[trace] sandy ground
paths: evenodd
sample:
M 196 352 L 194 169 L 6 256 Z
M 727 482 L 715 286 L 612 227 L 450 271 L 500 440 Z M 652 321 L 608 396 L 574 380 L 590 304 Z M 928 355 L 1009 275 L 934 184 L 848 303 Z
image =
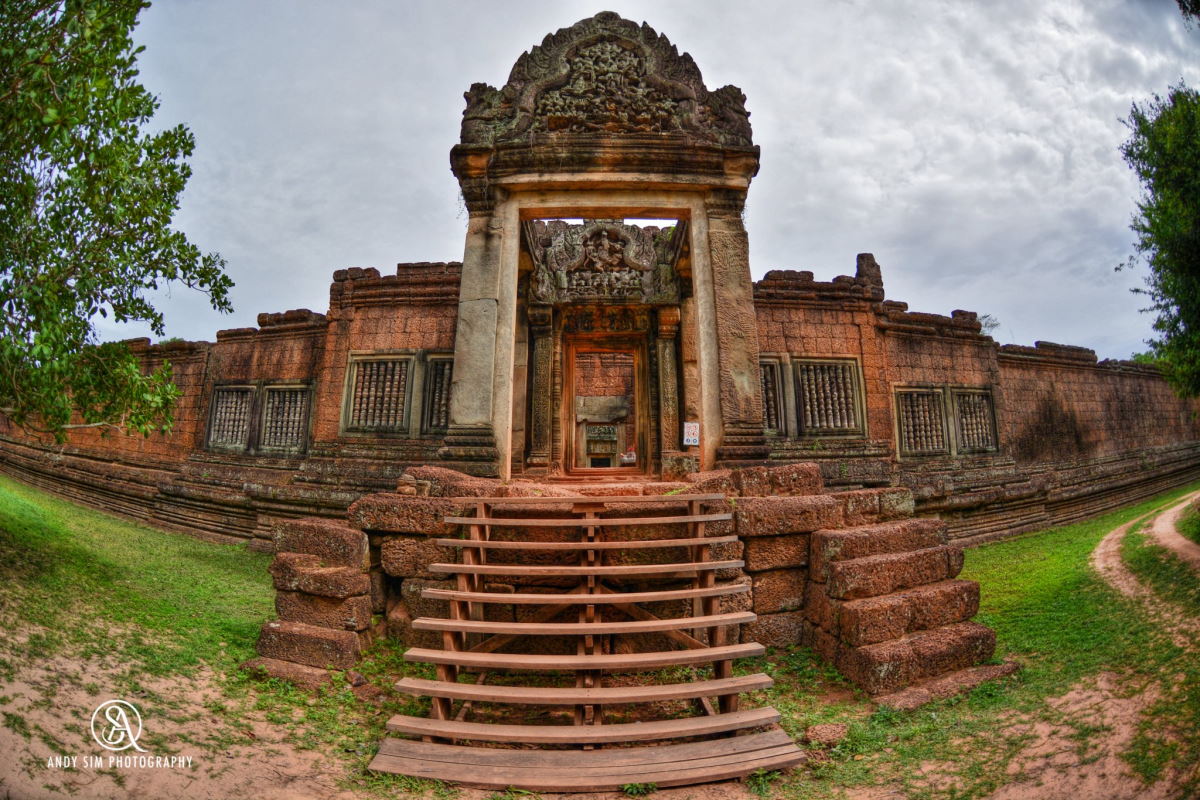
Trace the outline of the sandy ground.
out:
M 149 683 L 131 695 L 115 690 L 113 677 L 119 673 L 120 665 L 94 659 L 57 657 L 51 660 L 19 667 L 15 680 L 0 683 L 1 714 L 23 717 L 31 733 L 28 739 L 6 725 L 0 728 L 0 796 L 13 800 L 40 800 L 44 798 L 151 798 L 200 800 L 322 798 L 350 800 L 354 795 L 339 791 L 333 778 L 341 769 L 325 762 L 319 754 L 295 749 L 281 742 L 283 731 L 261 719 L 247 718 L 248 732 L 215 722 L 205 705 L 219 700 L 212 675 L 202 672 L 185 681 Z M 90 717 L 99 703 L 114 697 L 130 701 L 143 714 L 143 746 L 151 756 L 172 755 L 192 759 L 190 765 L 110 768 L 107 752 L 91 737 Z M 75 755 L 75 770 L 47 764 L 50 758 Z M 84 763 L 94 757 L 103 761 L 95 767 Z M 158 698 L 169 698 L 173 707 L 166 707 Z M 134 750 L 114 755 L 139 755 Z
M 1177 529 L 1178 520 L 1182 514 L 1193 501 L 1188 501 L 1175 506 L 1157 517 L 1149 528 L 1148 532 L 1155 542 L 1171 551 L 1182 560 L 1200 572 L 1200 545 L 1182 536 Z

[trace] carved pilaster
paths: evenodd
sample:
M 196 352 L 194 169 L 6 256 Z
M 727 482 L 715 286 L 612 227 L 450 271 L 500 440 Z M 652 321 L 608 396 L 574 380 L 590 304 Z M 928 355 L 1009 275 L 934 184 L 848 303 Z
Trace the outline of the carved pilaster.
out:
M 709 251 L 713 282 L 717 286 L 715 316 L 718 351 L 719 397 L 724 430 L 721 444 L 716 453 L 718 464 L 735 465 L 764 461 L 770 454 L 764 434 L 757 326 L 749 267 L 748 239 L 740 217 L 722 213 L 732 202 L 727 193 L 714 193 L 715 213 L 709 219 Z
M 532 343 L 532 391 L 529 399 L 531 411 L 530 450 L 527 465 L 536 468 L 547 468 L 550 460 L 553 396 L 552 391 L 553 342 L 552 309 L 546 306 L 530 306 L 529 311 L 529 330 Z
M 661 440 L 660 451 L 664 456 L 680 449 L 679 438 L 681 434 L 679 419 L 679 387 L 676 364 L 677 360 L 676 349 L 679 329 L 680 313 L 678 307 L 663 307 L 658 310 L 658 336 L 656 341 L 659 391 L 659 427 Z

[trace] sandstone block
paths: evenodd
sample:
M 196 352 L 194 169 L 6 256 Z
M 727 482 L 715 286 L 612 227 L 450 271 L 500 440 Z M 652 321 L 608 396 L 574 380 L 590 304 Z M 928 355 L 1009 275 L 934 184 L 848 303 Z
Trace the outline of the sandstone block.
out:
M 809 555 L 810 534 L 802 533 L 748 538 L 745 542 L 744 552 L 747 571 L 753 571 L 801 567 L 807 564 Z
M 307 594 L 330 598 L 347 598 L 360 595 L 367 595 L 371 588 L 371 577 L 357 568 L 345 567 L 318 567 L 305 569 L 300 572 L 297 582 L 297 589 Z
M 893 692 L 921 680 L 972 666 L 991 657 L 995 646 L 995 634 L 990 628 L 973 622 L 964 622 L 927 631 L 923 631 L 900 639 L 857 648 L 840 646 L 834 664 L 843 674 L 871 694 Z
M 842 522 L 842 505 L 834 496 L 826 495 L 786 497 L 740 498 L 736 501 L 735 512 L 737 532 L 740 537 L 773 536 L 784 534 L 813 532 L 820 529 L 840 527 Z
M 875 522 L 910 517 L 914 512 L 914 502 L 911 491 L 906 488 L 893 488 L 863 489 L 836 493 L 844 508 L 845 524 L 854 526 L 869 524 Z
M 445 516 L 469 516 L 474 509 L 468 503 L 450 498 L 434 497 L 419 497 L 389 493 L 379 493 L 362 497 L 349 507 L 348 516 L 350 524 L 367 531 L 445 536 L 456 535 L 459 530 L 458 526 L 442 522 Z
M 393 603 L 387 612 L 386 623 L 387 635 L 392 639 L 402 643 L 408 647 L 420 647 L 438 649 L 442 644 L 442 634 L 437 632 L 413 630 L 412 625 L 413 619 L 421 615 L 414 615 L 410 610 L 405 602 L 401 600 Z
M 327 670 L 298 663 L 260 656 L 249 660 L 242 665 L 242 669 L 259 678 L 274 678 L 286 681 L 304 689 L 316 690 L 333 682 Z
M 742 626 L 741 639 L 744 642 L 754 641 L 770 647 L 784 647 L 793 646 L 800 643 L 803 623 L 803 614 L 794 611 L 760 615 L 757 620 Z
M 273 621 L 263 624 L 256 649 L 261 656 L 320 668 L 349 669 L 357 663 L 361 652 L 362 642 L 359 635 L 352 631 L 338 630 L 289 621 Z
M 806 619 L 832 635 L 839 635 L 838 626 L 840 618 L 839 607 L 835 606 L 841 602 L 832 600 L 827 595 L 823 584 L 816 583 L 810 580 L 806 583 L 803 609 Z
M 970 619 L 977 613 L 979 604 L 979 586 L 977 582 L 961 580 L 948 580 L 893 594 L 845 602 L 831 601 L 838 609 L 839 625 L 830 630 L 851 646 L 861 646 L 899 638 L 911 632 L 936 628 Z
M 737 491 L 733 481 L 733 471 L 729 469 L 721 469 L 692 473 L 687 475 L 687 479 L 692 485 L 688 493 L 697 494 L 703 494 L 716 493 L 728 495 L 735 495 Z
M 342 566 L 363 569 L 369 568 L 370 558 L 368 539 L 362 531 L 324 519 L 301 519 L 279 522 L 274 529 L 275 550 L 279 553 L 297 553 L 317 556 L 323 566 Z
M 750 586 L 752 591 L 745 591 L 734 594 L 723 595 L 719 597 L 718 612 L 722 614 L 744 612 L 753 610 L 753 593 L 751 580 L 747 575 L 732 581 L 722 581 L 722 583 L 736 583 Z
M 885 554 L 832 563 L 829 568 L 828 593 L 832 598 L 849 600 L 877 596 L 955 577 L 961 568 L 962 560 L 961 548 L 947 546 L 939 546 L 905 553 Z
M 802 608 L 805 584 L 804 576 L 801 571 L 793 569 L 783 569 L 757 573 L 751 576 L 753 583 L 753 609 L 756 613 L 763 614 L 785 611 L 794 611 Z
M 744 497 L 799 496 L 818 494 L 823 490 L 823 481 L 819 466 L 811 463 L 802 463 L 779 466 L 746 467 L 733 471 L 732 480 L 739 494 Z
M 436 578 L 442 576 L 429 571 L 428 566 L 433 563 L 454 563 L 457 559 L 457 555 L 453 550 L 436 545 L 428 536 L 406 536 L 396 535 L 385 539 L 380 548 L 382 569 L 389 575 L 405 578 Z
M 842 529 L 817 531 L 812 536 L 811 570 L 824 581 L 829 573 L 829 566 L 832 562 L 890 553 L 899 553 L 943 545 L 947 542 L 946 523 L 936 519 L 910 519 Z
M 370 585 L 369 594 L 372 604 L 372 611 L 376 614 L 380 614 L 385 613 L 388 599 L 388 576 L 380 569 L 372 569 L 369 575 L 369 581 Z
M 305 623 L 309 625 L 354 631 L 364 630 L 371 624 L 371 604 L 369 598 L 361 595 L 344 599 L 311 595 L 300 592 L 277 592 L 275 602 L 276 610 L 282 620 Z
M 320 558 L 314 555 L 299 553 L 277 552 L 267 570 L 273 579 L 274 588 L 283 591 L 298 591 L 300 576 L 303 569 L 319 568 L 321 563 Z
M 429 465 L 421 465 L 407 468 L 404 473 L 413 479 L 419 490 L 436 497 L 478 497 L 495 496 L 495 491 L 499 484 L 496 480 L 472 476 L 447 468 Z

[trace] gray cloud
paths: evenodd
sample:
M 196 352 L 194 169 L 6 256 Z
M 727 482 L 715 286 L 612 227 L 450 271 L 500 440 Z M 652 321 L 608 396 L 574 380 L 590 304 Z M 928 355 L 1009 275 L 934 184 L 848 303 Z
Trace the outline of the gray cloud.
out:
M 1151 332 L 1131 288 L 1142 278 L 1112 269 L 1131 252 L 1128 225 L 1138 187 L 1117 152 L 1129 107 L 1181 78 L 1200 84 L 1196 52 L 1200 31 L 1185 30 L 1174 2 L 928 2 L 904 4 L 616 2 L 607 6 L 629 18 L 649 23 L 695 57 L 710 88 L 733 82 L 745 91 L 763 161 L 747 209 L 753 273 L 781 267 L 812 269 L 821 278 L 853 270 L 855 252 L 873 251 L 882 264 L 889 295 L 925 312 L 965 308 L 992 313 L 1003 321 L 998 338 L 1026 343 L 1042 339 L 1092 346 L 1103 356 L 1128 356 Z M 302 307 L 324 310 L 330 273 L 335 268 L 461 258 L 464 223 L 447 155 L 457 138 L 463 91 L 475 80 L 501 86 L 514 59 L 546 34 L 601 9 L 578 2 L 515 2 L 496 4 L 269 2 L 162 2 L 145 13 L 137 38 L 147 48 L 140 61 L 144 83 L 163 100 L 158 124 L 188 123 L 198 140 L 191 181 L 177 222 L 201 248 L 221 251 L 237 284 L 233 317 L 217 315 L 196 295 L 177 288 L 163 302 L 170 335 L 209 339 L 217 328 L 251 325 L 257 312 Z M 104 330 L 114 337 L 144 334 L 128 325 Z

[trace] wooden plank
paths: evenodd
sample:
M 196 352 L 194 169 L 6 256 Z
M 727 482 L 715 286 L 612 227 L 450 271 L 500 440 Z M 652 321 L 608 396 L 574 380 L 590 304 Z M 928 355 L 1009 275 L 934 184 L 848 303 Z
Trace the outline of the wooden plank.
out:
M 542 776 L 540 772 L 523 768 L 511 769 L 495 769 L 482 774 L 464 771 L 461 766 L 434 763 L 383 755 L 376 756 L 369 768 L 373 770 L 446 781 L 473 788 L 502 790 L 512 787 L 520 790 L 540 793 L 561 792 L 614 792 L 631 783 L 652 783 L 661 788 L 737 779 L 761 770 L 767 771 L 787 769 L 803 764 L 807 757 L 798 749 L 793 747 L 782 755 L 767 756 L 721 766 L 695 767 L 683 770 L 665 770 L 600 779 L 596 776 L 560 775 Z
M 577 503 L 602 504 L 655 503 L 668 504 L 692 501 L 718 501 L 727 499 L 725 494 L 708 494 L 648 495 L 628 495 L 594 496 L 583 495 L 564 497 L 476 497 L 454 498 L 469 503 L 485 503 L 492 506 L 552 505 L 569 505 Z
M 761 708 L 714 717 L 697 717 L 595 726 L 555 725 L 517 725 L 453 722 L 400 715 L 393 716 L 386 724 L 390 732 L 419 736 L 432 736 L 460 740 L 544 744 L 590 743 L 594 744 L 648 741 L 706 735 L 771 725 L 779 721 L 780 715 L 774 708 Z
M 702 571 L 744 567 L 744 562 L 740 560 L 702 562 L 684 562 L 667 564 L 602 566 L 530 566 L 518 564 L 496 564 L 474 565 L 435 563 L 428 565 L 429 572 L 450 574 L 457 573 L 493 575 L 554 576 L 589 576 L 672 575 L 691 575 Z
M 768 675 L 758 674 L 717 680 L 695 681 L 683 684 L 666 684 L 642 686 L 578 688 L 572 687 L 483 686 L 404 677 L 395 684 L 397 691 L 411 695 L 514 704 L 547 705 L 608 704 L 639 703 L 707 696 L 733 694 L 767 688 L 774 683 Z
M 574 771 L 593 770 L 610 767 L 644 767 L 654 765 L 676 766 L 728 755 L 745 755 L 776 747 L 794 745 L 787 733 L 776 726 L 768 731 L 741 736 L 649 747 L 600 749 L 591 751 L 538 749 L 481 748 L 461 745 L 438 744 L 388 737 L 381 743 L 379 753 L 484 767 L 524 766 L 537 769 Z
M 448 524 L 465 525 L 486 525 L 494 527 L 612 527 L 642 525 L 673 524 L 720 521 L 733 519 L 731 513 L 716 513 L 716 514 L 649 517 L 577 518 L 488 518 L 447 516 L 443 521 Z
M 756 657 L 765 654 L 765 647 L 757 643 L 745 643 L 712 648 L 582 656 L 574 655 L 540 655 L 520 653 L 512 654 L 457 652 L 411 647 L 404 655 L 405 661 L 421 663 L 451 663 L 464 667 L 516 670 L 547 671 L 586 669 L 635 671 L 678 665 L 707 663 L 714 660 Z
M 426 588 L 422 590 L 422 598 L 448 601 L 461 600 L 478 603 L 530 605 L 555 604 L 563 606 L 579 604 L 593 605 L 608 604 L 644 603 L 697 597 L 720 596 L 749 592 L 751 588 L 750 584 L 732 583 L 697 589 L 685 589 L 637 592 L 619 592 L 611 594 L 535 594 L 519 593 L 507 594 L 495 592 L 462 592 L 451 589 Z
M 704 539 L 690 538 L 619 541 L 601 541 L 589 542 L 583 541 L 561 542 L 503 541 L 492 540 L 482 541 L 448 538 L 435 539 L 436 544 L 446 547 L 477 548 L 491 550 L 548 550 L 571 551 L 603 550 L 655 549 L 717 544 L 739 541 L 737 535 L 708 537 Z
M 499 622 L 457 619 L 417 618 L 411 623 L 414 630 L 523 635 L 575 635 L 630 634 L 715 626 L 750 623 L 758 619 L 753 612 L 734 612 L 701 617 L 661 618 L 607 622 L 555 622 L 545 623 Z

